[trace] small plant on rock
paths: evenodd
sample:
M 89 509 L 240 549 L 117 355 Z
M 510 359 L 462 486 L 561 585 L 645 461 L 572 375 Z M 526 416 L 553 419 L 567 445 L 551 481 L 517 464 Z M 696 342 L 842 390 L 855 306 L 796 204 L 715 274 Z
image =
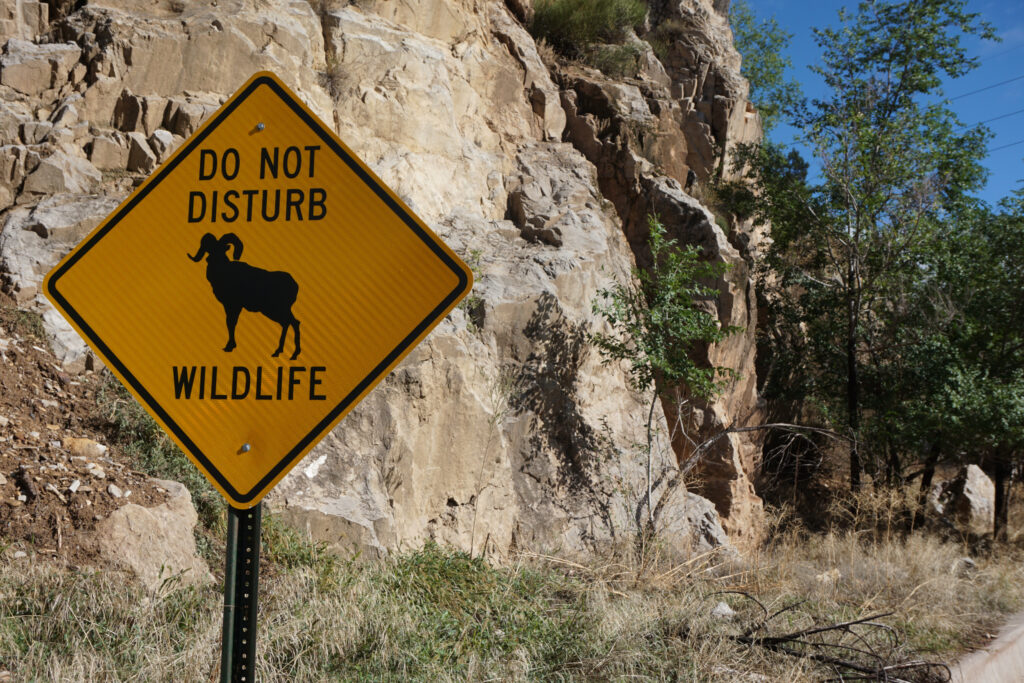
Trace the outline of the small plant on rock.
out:
M 700 307 L 701 301 L 713 301 L 719 291 L 702 283 L 716 280 L 726 269 L 727 265 L 703 260 L 699 248 L 692 245 L 683 246 L 666 234 L 666 229 L 654 216 L 649 218 L 651 265 L 648 269 L 635 269 L 631 281 L 600 290 L 592 309 L 609 323 L 612 333 L 594 333 L 593 341 L 607 362 L 629 362 L 631 383 L 638 392 L 652 392 L 647 424 L 647 501 L 649 526 L 655 522 L 652 500 L 652 479 L 654 410 L 658 400 L 670 387 L 684 385 L 691 396 L 708 400 L 720 391 L 722 381 L 732 374 L 728 369 L 705 364 L 695 360 L 695 352 L 702 346 L 719 342 L 740 328 L 721 326 L 717 318 Z

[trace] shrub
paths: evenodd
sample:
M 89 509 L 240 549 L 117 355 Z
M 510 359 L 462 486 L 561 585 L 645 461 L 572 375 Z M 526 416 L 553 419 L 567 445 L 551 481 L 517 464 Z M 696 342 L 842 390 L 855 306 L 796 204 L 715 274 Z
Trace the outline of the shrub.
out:
M 596 45 L 589 49 L 585 57 L 586 62 L 598 69 L 607 76 L 615 78 L 620 77 L 630 77 L 635 76 L 639 68 L 640 50 L 634 45 Z
M 617 42 L 624 29 L 640 24 L 646 16 L 646 5 L 639 0 L 539 0 L 535 7 L 535 14 L 531 29 L 534 36 L 545 40 L 559 52 L 567 56 L 580 56 L 586 47 L 597 42 Z

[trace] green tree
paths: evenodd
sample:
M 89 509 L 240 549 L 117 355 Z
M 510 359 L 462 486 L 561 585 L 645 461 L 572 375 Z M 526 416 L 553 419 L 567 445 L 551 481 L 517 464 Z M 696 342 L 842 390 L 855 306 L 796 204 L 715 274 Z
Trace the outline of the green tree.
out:
M 654 216 L 648 220 L 651 266 L 647 269 L 634 269 L 632 280 L 599 291 L 592 309 L 609 323 L 612 334 L 597 333 L 591 338 L 607 362 L 627 361 L 630 365 L 630 381 L 635 390 L 642 393 L 652 392 L 647 424 L 647 496 L 648 518 L 651 527 L 655 523 L 652 496 L 652 479 L 654 410 L 662 393 L 670 387 L 685 385 L 693 396 L 709 400 L 720 390 L 722 380 L 730 374 L 729 370 L 700 363 L 693 356 L 699 346 L 716 343 L 738 330 L 732 327 L 722 327 L 717 318 L 699 307 L 699 302 L 716 299 L 719 291 L 702 283 L 713 281 L 724 272 L 726 265 L 702 259 L 700 249 L 692 245 L 682 246 L 667 236 L 665 228 Z
M 1012 468 L 1024 455 L 1024 193 L 1020 192 L 1003 202 L 996 213 L 983 206 L 944 237 L 936 252 L 933 289 L 928 299 L 933 305 L 933 335 L 941 341 L 932 345 L 942 350 L 946 365 L 933 371 L 943 380 L 938 390 L 938 408 L 929 416 L 944 436 L 942 448 L 982 465 L 995 479 L 996 489 L 994 535 L 1005 539 L 1008 521 L 1007 490 Z
M 795 79 L 787 78 L 786 73 L 794 67 L 786 53 L 793 35 L 782 28 L 774 17 L 759 19 L 746 1 L 739 0 L 731 4 L 729 15 L 735 45 L 742 57 L 742 73 L 750 83 L 750 98 L 758 107 L 764 131 L 768 133 L 780 122 L 787 113 L 793 111 L 801 99 L 800 85 Z
M 926 274 L 924 264 L 940 230 L 955 221 L 985 177 L 980 163 L 987 132 L 981 128 L 963 128 L 946 103 L 937 99 L 943 77 L 960 78 L 978 65 L 959 42 L 962 35 L 994 36 L 991 28 L 965 9 L 965 0 L 905 0 L 900 2 L 862 1 L 854 15 L 841 10 L 839 27 L 814 31 L 823 55 L 816 70 L 826 86 L 827 96 L 812 102 L 794 119 L 820 166 L 820 180 L 809 181 L 807 164 L 797 155 L 769 145 L 742 155 L 761 200 L 760 217 L 771 222 L 773 242 L 765 259 L 776 285 L 785 293 L 769 302 L 777 342 L 802 347 L 800 355 L 776 345 L 775 379 L 791 380 L 834 426 L 843 428 L 851 438 L 849 461 L 851 490 L 860 489 L 865 415 L 876 417 L 884 396 L 902 391 L 885 372 L 885 357 L 896 349 L 892 312 L 904 309 L 915 282 Z

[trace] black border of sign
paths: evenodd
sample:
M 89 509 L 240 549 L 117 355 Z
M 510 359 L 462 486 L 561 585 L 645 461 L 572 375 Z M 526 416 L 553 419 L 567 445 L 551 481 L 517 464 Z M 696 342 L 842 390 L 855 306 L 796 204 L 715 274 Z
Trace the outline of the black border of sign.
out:
M 133 197 L 58 269 L 48 281 L 48 293 L 73 319 L 106 359 L 116 366 L 120 373 L 220 485 L 235 501 L 245 504 L 266 493 L 264 489 L 312 443 L 322 437 L 333 421 L 350 406 L 361 393 L 381 378 L 386 368 L 411 347 L 416 338 L 438 321 L 440 317 L 458 298 L 466 293 L 469 282 L 467 275 L 401 205 L 326 131 L 314 117 L 271 77 L 262 76 L 253 80 L 246 89 L 231 101 L 212 122 L 187 142 L 184 150 L 173 158 L 138 194 Z M 57 286 L 61 277 L 111 230 L 170 173 L 249 96 L 259 87 L 269 86 L 349 167 L 441 260 L 458 278 L 458 285 L 393 349 L 262 479 L 246 494 L 238 492 L 158 403 L 59 291 Z

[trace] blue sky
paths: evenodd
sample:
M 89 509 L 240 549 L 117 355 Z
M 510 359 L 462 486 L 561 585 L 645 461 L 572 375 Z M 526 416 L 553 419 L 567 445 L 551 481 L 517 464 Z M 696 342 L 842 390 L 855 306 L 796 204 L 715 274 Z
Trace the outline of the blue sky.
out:
M 993 25 L 1003 40 L 1000 44 L 972 39 L 966 43 L 970 54 L 981 58 L 980 67 L 963 78 L 946 82 L 944 89 L 946 96 L 952 98 L 951 106 L 967 125 L 998 117 L 1004 117 L 987 123 L 994 135 L 989 145 L 990 152 L 985 162 L 990 172 L 987 186 L 980 196 L 992 204 L 1021 186 L 1024 179 L 1024 2 L 1014 0 L 998 2 L 989 0 L 969 0 L 968 7 Z M 819 0 L 815 2 L 795 2 L 783 0 L 747 0 L 759 17 L 774 15 L 782 27 L 794 35 L 789 53 L 794 65 L 794 76 L 801 84 L 807 97 L 825 94 L 819 80 L 807 69 L 820 55 L 810 28 L 837 25 L 838 10 L 845 5 L 851 11 L 856 9 L 857 1 Z M 794 131 L 781 126 L 774 136 L 780 141 L 789 142 Z M 1013 78 L 1017 80 L 965 97 L 960 96 Z M 1022 143 L 1000 149 L 995 149 L 1016 142 Z

